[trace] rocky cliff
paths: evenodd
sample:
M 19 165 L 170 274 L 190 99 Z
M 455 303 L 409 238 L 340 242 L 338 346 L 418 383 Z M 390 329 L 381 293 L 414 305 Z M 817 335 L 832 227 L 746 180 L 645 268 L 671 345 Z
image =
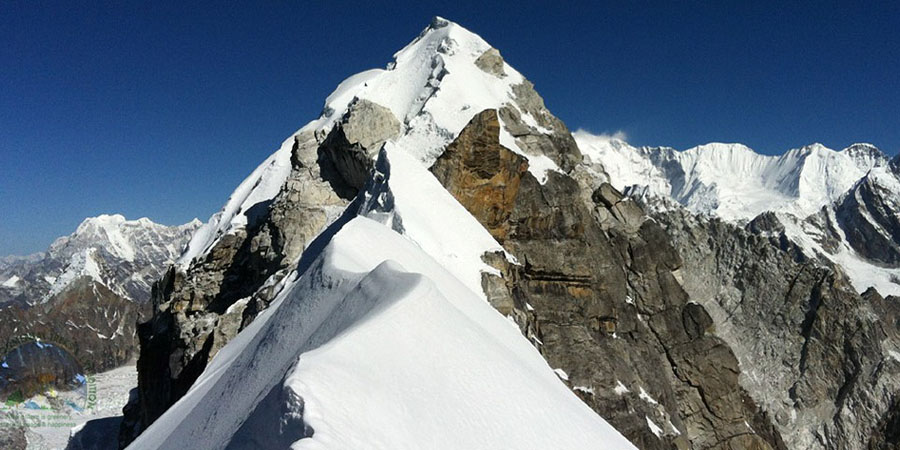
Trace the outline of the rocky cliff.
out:
M 431 169 L 453 195 L 501 241 L 519 264 L 504 264 L 502 259 L 484 255 L 501 269 L 501 279 L 485 274 L 484 284 L 489 300 L 503 313 L 511 315 L 552 365 L 566 374 L 566 382 L 593 408 L 640 448 L 778 448 L 782 442 L 765 415 L 738 382 L 739 366 L 730 348 L 714 334 L 714 323 L 703 307 L 692 302 L 678 281 L 684 263 L 661 226 L 646 217 L 641 208 L 605 183 L 592 192 L 566 173 L 553 173 L 542 184 L 526 171 L 513 152 L 498 144 L 497 111 L 488 110 L 476 116 Z M 501 186 L 507 201 L 496 202 L 495 186 Z M 498 216 L 509 229 L 491 227 Z M 577 152 L 575 147 L 555 150 Z
M 883 299 L 873 288 L 860 296 L 839 268 L 819 260 L 808 258 L 780 231 L 766 224 L 765 215 L 750 223 L 746 230 L 716 219 L 697 218 L 681 209 L 654 216 L 668 230 L 672 243 L 688 263 L 682 271 L 683 286 L 692 299 L 708 311 L 718 335 L 728 344 L 738 358 L 740 383 L 770 416 L 773 424 L 789 448 L 877 448 L 896 444 L 896 438 L 879 431 L 895 414 L 900 366 L 896 298 Z

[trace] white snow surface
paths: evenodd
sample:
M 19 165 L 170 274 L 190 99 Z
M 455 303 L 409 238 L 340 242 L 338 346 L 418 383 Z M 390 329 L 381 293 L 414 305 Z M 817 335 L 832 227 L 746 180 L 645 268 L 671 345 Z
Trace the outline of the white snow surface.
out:
M 0 286 L 7 287 L 13 287 L 17 285 L 20 280 L 19 276 L 14 275 L 13 276 L 4 281 L 4 282 L 0 283 Z
M 499 251 L 505 253 L 504 249 L 490 234 L 440 183 L 421 163 L 396 145 L 389 143 L 381 152 L 377 161 L 375 179 L 380 181 L 370 184 L 364 193 L 364 201 L 359 213 L 382 223 L 401 233 L 437 261 L 476 295 L 486 300 L 481 283 L 482 272 L 493 273 L 497 271 L 482 261 L 481 256 L 488 252 Z
M 630 443 L 585 405 L 557 377 L 533 346 L 501 315 L 412 240 L 371 219 L 358 216 L 342 226 L 303 276 L 290 280 L 268 309 L 219 352 L 189 392 L 131 445 L 131 449 L 182 448 L 220 448 L 234 439 L 256 439 L 258 443 L 301 449 L 459 449 L 634 448 Z M 268 432 L 248 426 L 271 427 L 271 413 L 282 418 L 280 432 Z M 302 428 L 312 428 L 312 435 L 301 440 L 297 434 Z
M 622 140 L 603 135 L 599 136 L 580 130 L 573 134 L 583 154 L 592 162 L 601 162 L 611 177 L 610 183 L 620 191 L 632 186 L 649 187 L 650 193 L 677 201 L 695 213 L 707 214 L 734 221 L 749 220 L 766 211 L 786 212 L 798 217 L 805 217 L 816 212 L 822 207 L 835 201 L 873 168 L 887 165 L 887 158 L 871 146 L 859 143 L 838 152 L 815 143 L 777 156 L 762 155 L 741 144 L 710 143 L 682 151 L 661 147 L 635 147 Z
M 663 430 L 654 422 L 647 416 L 645 416 L 646 422 L 648 427 L 655 436 L 659 437 L 663 434 Z
M 403 125 L 401 135 L 392 141 L 426 166 L 430 166 L 474 116 L 485 109 L 497 109 L 505 105 L 516 107 L 512 87 L 526 80 L 520 73 L 504 62 L 504 77 L 499 77 L 481 70 L 475 64 L 475 60 L 492 47 L 481 37 L 450 21 L 437 17 L 416 39 L 395 54 L 387 69 L 371 69 L 346 78 L 326 100 L 321 117 L 308 123 L 289 138 L 236 189 L 223 209 L 211 217 L 208 223 L 196 232 L 186 251 L 179 260 L 179 267 L 187 268 L 193 260 L 206 254 L 223 235 L 235 232 L 247 225 L 246 211 L 254 205 L 274 198 L 290 172 L 290 156 L 294 136 L 303 132 L 313 132 L 323 136 L 343 117 L 355 99 L 364 99 L 388 108 Z M 543 183 L 547 171 L 561 169 L 546 155 L 532 155 L 522 151 L 504 128 L 502 132 L 502 144 L 529 159 L 529 170 Z M 537 121 L 524 111 L 520 111 L 524 122 L 539 132 L 550 132 L 537 126 Z

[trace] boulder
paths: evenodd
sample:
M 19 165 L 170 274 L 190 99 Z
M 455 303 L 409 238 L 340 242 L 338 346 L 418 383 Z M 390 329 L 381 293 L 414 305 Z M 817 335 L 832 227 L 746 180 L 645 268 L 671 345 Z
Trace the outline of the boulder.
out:
M 483 54 L 476 59 L 475 64 L 477 67 L 487 73 L 501 78 L 506 76 L 504 69 L 504 61 L 497 49 L 491 48 L 483 53 Z

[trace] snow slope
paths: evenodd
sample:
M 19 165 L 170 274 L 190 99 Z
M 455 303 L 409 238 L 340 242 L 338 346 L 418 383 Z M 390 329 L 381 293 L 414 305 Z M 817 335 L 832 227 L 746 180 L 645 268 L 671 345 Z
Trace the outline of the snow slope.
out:
M 516 106 L 513 86 L 523 83 L 526 79 L 507 63 L 503 63 L 503 77 L 480 70 L 474 62 L 492 47 L 481 37 L 450 21 L 437 17 L 416 39 L 396 53 L 386 69 L 372 69 L 347 77 L 326 100 L 321 116 L 307 124 L 290 137 L 248 177 L 236 189 L 222 210 L 214 215 L 194 236 L 178 264 L 185 270 L 192 261 L 206 254 L 222 236 L 247 226 L 247 217 L 243 214 L 255 204 L 273 199 L 290 173 L 290 156 L 295 136 L 309 131 L 319 137 L 325 136 L 344 115 L 354 99 L 364 99 L 388 108 L 403 125 L 401 135 L 393 141 L 425 166 L 430 166 L 475 114 L 490 108 L 497 109 L 505 105 L 518 108 L 523 121 L 539 129 L 536 118 Z M 502 131 L 504 145 L 529 159 L 529 168 L 539 180 L 545 180 L 547 171 L 560 169 L 548 156 L 529 154 L 519 148 L 505 127 Z
M 227 443 L 314 449 L 376 449 L 475 448 L 509 449 L 584 448 L 633 448 L 629 443 L 563 385 L 537 351 L 522 337 L 517 328 L 412 241 L 368 218 L 357 217 L 342 226 L 305 274 L 289 282 L 269 308 L 216 356 L 187 394 L 128 448 L 223 448 Z
M 481 272 L 498 272 L 482 261 L 481 256 L 488 252 L 505 251 L 483 226 L 456 200 L 422 164 L 396 145 L 386 145 L 376 163 L 375 182 L 369 184 L 363 195 L 364 201 L 358 212 L 392 228 L 414 242 L 479 297 L 486 299 L 481 284 Z

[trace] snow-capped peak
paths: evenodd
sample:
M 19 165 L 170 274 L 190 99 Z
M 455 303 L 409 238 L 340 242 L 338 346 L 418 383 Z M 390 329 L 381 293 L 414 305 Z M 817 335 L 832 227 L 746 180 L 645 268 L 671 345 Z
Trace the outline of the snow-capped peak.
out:
M 425 166 L 430 166 L 475 114 L 487 109 L 514 108 L 528 128 L 536 133 L 549 134 L 554 131 L 542 126 L 546 118 L 534 116 L 546 114 L 541 100 L 538 108 L 532 107 L 536 100 L 523 97 L 521 88 L 532 89 L 524 77 L 500 57 L 499 53 L 479 36 L 453 22 L 436 16 L 415 39 L 396 53 L 385 69 L 372 69 L 347 77 L 326 99 L 320 117 L 311 121 L 282 143 L 281 147 L 261 164 L 234 192 L 223 209 L 197 232 L 179 261 L 179 266 L 186 269 L 191 262 L 209 251 L 221 237 L 246 227 L 249 223 L 244 213 L 255 205 L 271 200 L 276 196 L 291 172 L 291 154 L 296 138 L 306 133 L 315 135 L 319 143 L 347 113 L 354 103 L 365 100 L 388 109 L 402 125 L 400 135 L 390 140 Z M 519 148 L 517 140 L 504 126 L 501 135 L 501 143 L 530 160 L 529 169 L 539 180 L 545 180 L 547 171 L 561 171 L 552 158 Z
M 840 151 L 842 153 L 844 153 L 851 157 L 859 167 L 877 167 L 886 166 L 888 163 L 888 157 L 879 149 L 872 144 L 864 143 L 855 143 Z
M 0 304 L 8 300 L 7 294 L 13 296 L 21 294 L 27 304 L 47 301 L 64 290 L 75 280 L 82 277 L 89 277 L 125 298 L 140 301 L 148 300 L 151 285 L 168 265 L 180 254 L 187 239 L 201 224 L 197 219 L 181 226 L 168 226 L 154 223 L 148 217 L 130 221 L 120 214 L 104 215 L 84 219 L 73 234 L 56 239 L 47 251 L 34 258 L 18 260 L 0 268 L 0 278 L 16 276 L 18 282 L 4 287 L 14 289 L 0 297 Z
M 85 219 L 77 228 L 75 234 L 80 237 L 88 237 L 96 240 L 98 245 L 102 245 L 113 254 L 128 261 L 134 261 L 135 249 L 127 236 L 129 229 L 150 227 L 154 224 L 146 218 L 131 221 L 127 221 L 124 216 L 118 214 L 110 215 L 103 215 Z
M 872 146 L 859 143 L 838 152 L 818 143 L 790 150 L 781 155 L 763 155 L 742 144 L 709 143 L 683 151 L 663 147 L 653 148 L 646 147 L 636 148 L 624 142 L 580 131 L 573 134 L 583 153 L 594 162 L 599 161 L 607 168 L 613 185 L 622 190 L 633 185 L 649 187 L 650 193 L 664 197 L 670 197 L 697 213 L 715 215 L 730 220 L 748 220 L 767 210 L 786 212 L 798 217 L 805 217 L 837 199 L 867 173 L 871 169 L 888 163 L 881 152 Z
M 128 220 L 120 214 L 102 215 L 84 219 L 73 234 L 58 239 L 50 246 L 50 252 L 66 256 L 79 252 L 83 247 L 90 247 L 101 248 L 117 258 L 127 261 L 133 262 L 138 254 L 147 250 L 146 247 L 155 243 L 153 239 L 147 239 L 153 235 L 190 232 L 201 224 L 196 218 L 186 224 L 172 227 L 155 223 L 145 217 L 134 220 Z
M 489 108 L 496 109 L 504 105 L 515 105 L 513 87 L 525 80 L 521 74 L 503 61 L 501 75 L 480 69 L 475 62 L 493 48 L 479 36 L 448 20 L 436 16 L 417 38 L 395 54 L 387 69 L 372 69 L 349 77 L 327 98 L 322 116 L 306 125 L 302 130 L 327 130 L 344 115 L 353 100 L 364 99 L 388 108 L 406 129 L 398 141 L 409 141 L 417 144 L 404 147 L 417 149 L 416 157 L 429 166 L 442 150 L 462 129 L 475 114 Z

